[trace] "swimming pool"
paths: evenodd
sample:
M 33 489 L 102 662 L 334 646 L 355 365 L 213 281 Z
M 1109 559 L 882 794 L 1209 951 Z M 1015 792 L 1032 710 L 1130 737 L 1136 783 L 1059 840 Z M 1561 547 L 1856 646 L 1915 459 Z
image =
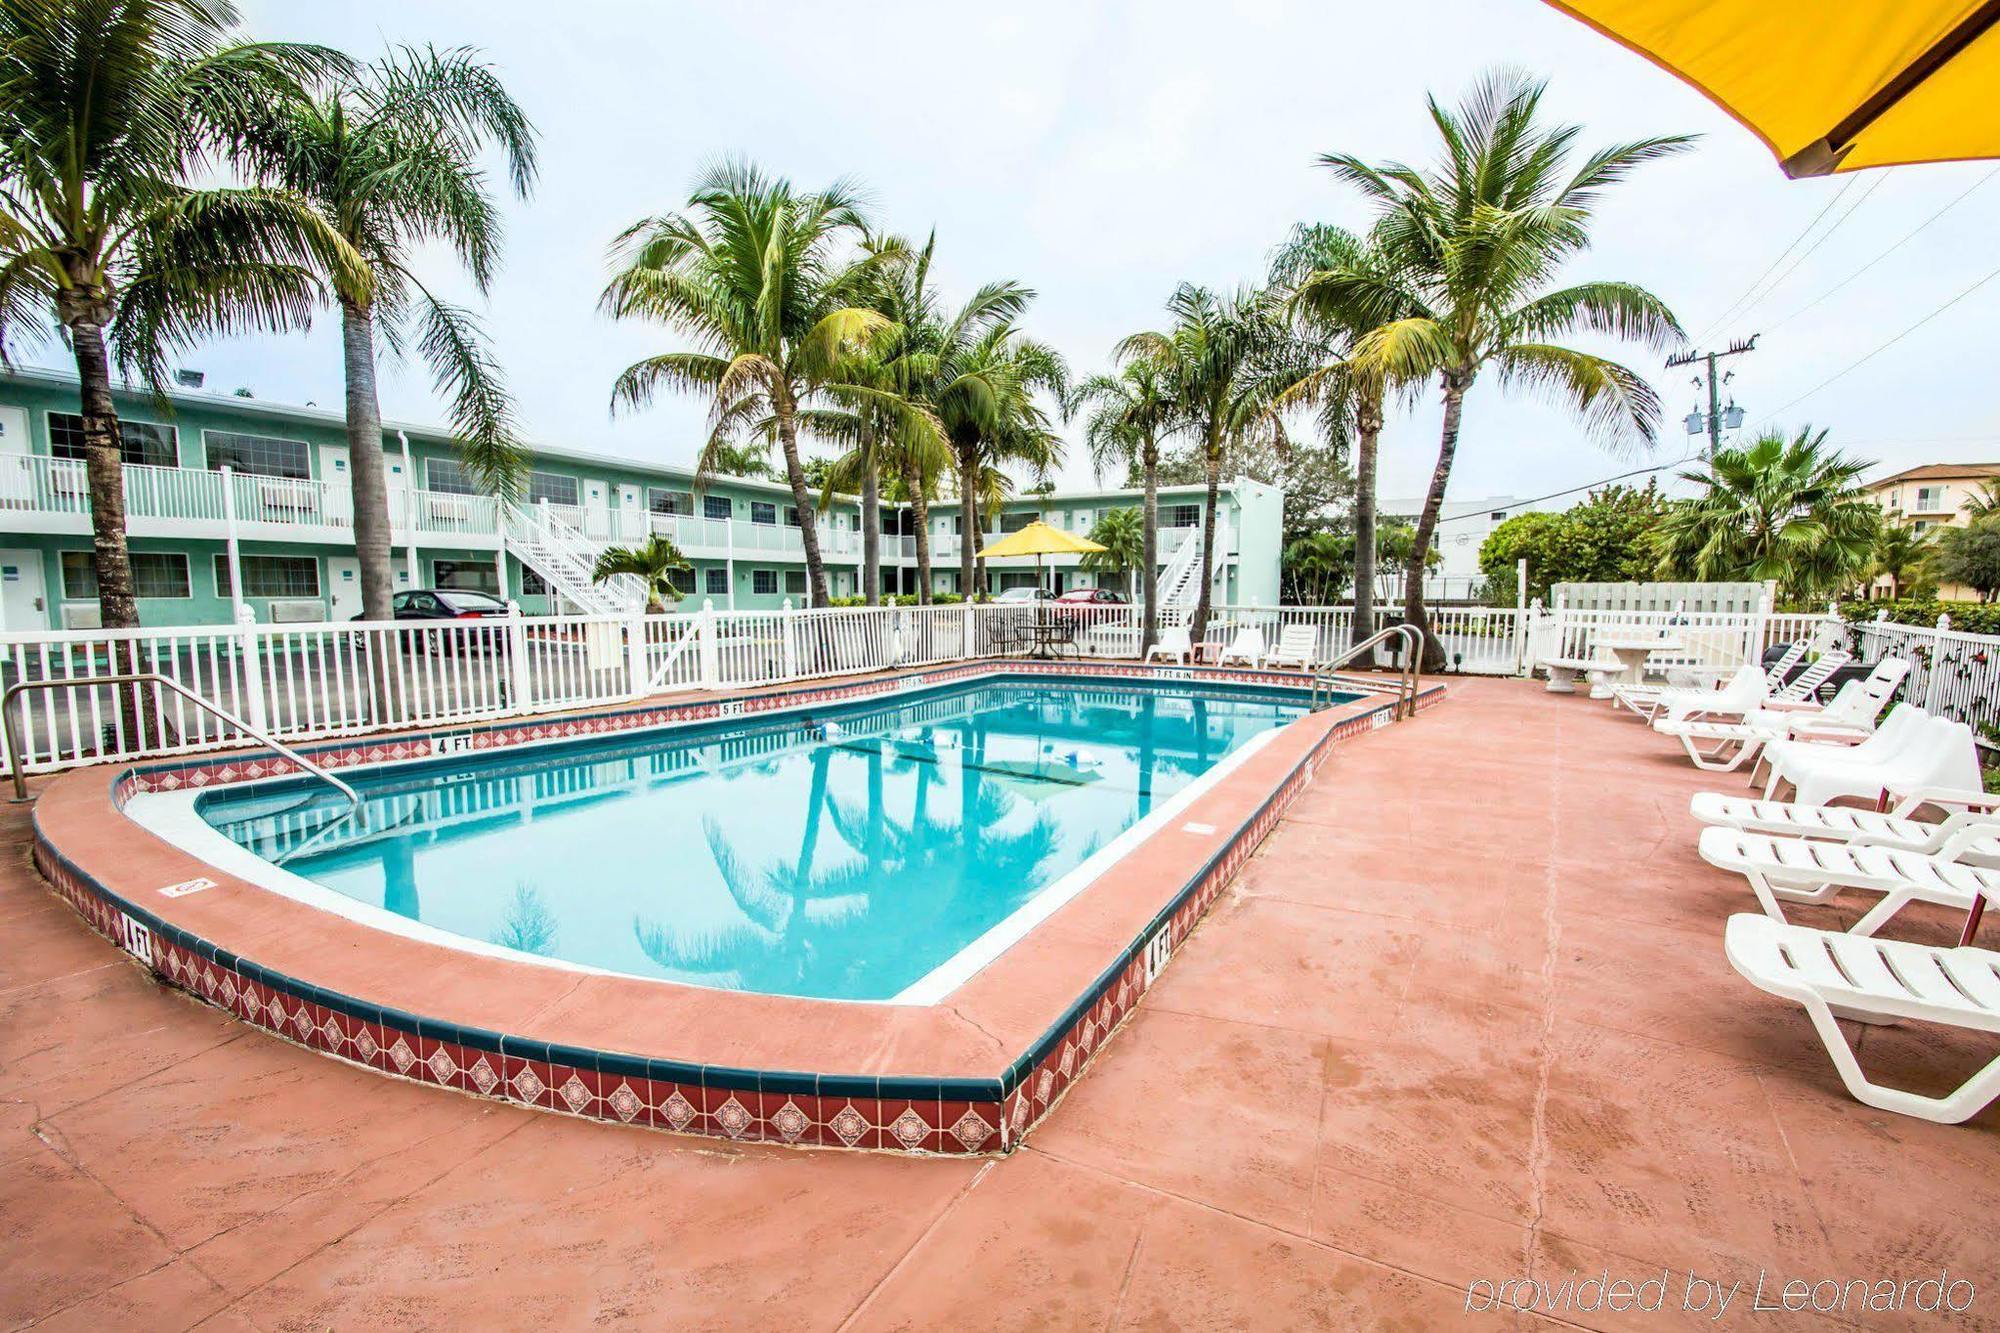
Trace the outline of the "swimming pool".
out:
M 382 915 L 477 945 L 601 971 L 780 996 L 917 1003 L 938 999 L 1152 827 L 1219 766 L 1308 711 L 1300 691 L 1189 681 L 1075 681 L 987 676 L 854 704 L 458 760 L 437 760 L 351 774 L 364 802 L 359 820 L 322 786 L 296 779 L 206 792 L 192 802 L 205 824 L 273 866 Z

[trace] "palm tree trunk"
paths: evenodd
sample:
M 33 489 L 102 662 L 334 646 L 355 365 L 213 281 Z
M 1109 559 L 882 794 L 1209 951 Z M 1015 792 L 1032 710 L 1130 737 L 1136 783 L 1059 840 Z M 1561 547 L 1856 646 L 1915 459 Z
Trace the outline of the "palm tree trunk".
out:
M 87 481 L 90 493 L 94 560 L 102 626 L 107 629 L 135 628 L 139 623 L 127 537 L 122 471 L 121 428 L 111 393 L 108 360 L 101 323 L 73 321 L 68 327 L 78 371 Z M 119 670 L 134 669 L 120 663 Z
M 1141 652 L 1142 661 L 1158 638 L 1158 597 L 1157 574 L 1158 552 L 1158 450 L 1156 441 L 1149 437 L 1143 442 L 1141 456 L 1143 476 L 1142 524 L 1143 616 Z
M 1214 543 L 1222 453 L 1220 441 L 1211 441 L 1206 451 L 1207 473 L 1202 537 L 1201 584 L 1196 611 L 1191 629 L 1191 641 L 1197 648 L 1204 640 L 1212 605 L 1212 590 L 1214 567 Z
M 1464 394 L 1469 387 L 1470 380 L 1448 373 L 1444 382 L 1444 412 L 1439 453 L 1430 487 L 1420 514 L 1405 575 L 1404 621 L 1422 631 L 1424 670 L 1441 673 L 1445 665 L 1443 646 L 1430 629 L 1424 603 L 1423 582 L 1430 550 L 1449 479 L 1459 435 Z
M 1379 434 L 1383 425 L 1383 397 L 1379 388 L 1365 395 L 1357 414 L 1356 494 L 1354 532 L 1354 606 L 1350 642 L 1357 645 L 1375 632 L 1376 528 L 1376 486 Z M 1363 667 L 1374 665 L 1372 649 Z
M 864 598 L 866 606 L 877 606 L 881 603 L 880 542 L 881 535 L 877 444 L 872 420 L 864 419 L 861 438 L 862 468 L 861 488 Z
M 101 625 L 107 629 L 137 628 L 139 621 L 127 538 L 122 469 L 121 428 L 110 390 L 108 356 L 103 337 L 103 322 L 110 314 L 94 305 L 90 313 L 104 318 L 70 317 L 65 319 L 78 371 L 87 482 L 90 494 L 94 561 Z M 145 703 L 154 692 L 145 686 L 114 687 L 126 749 L 146 749 L 153 732 L 154 710 Z M 134 674 L 144 669 L 135 639 L 113 649 L 110 674 Z
M 978 536 L 978 520 L 976 495 L 977 451 L 970 447 L 961 447 L 958 451 L 961 526 L 960 561 L 960 593 L 967 601 L 972 600 L 977 590 L 975 582 L 975 558 Z
M 929 605 L 932 599 L 931 584 L 931 556 L 928 531 L 928 501 L 925 491 L 925 481 L 916 465 L 906 466 L 904 473 L 905 490 L 910 499 L 915 526 L 915 545 L 919 584 L 917 594 L 920 605 Z
M 782 392 L 772 395 L 781 447 L 785 463 L 788 481 L 799 517 L 801 536 L 807 568 L 811 605 L 816 608 L 827 606 L 829 601 L 826 578 L 810 496 L 803 470 L 797 436 L 796 406 L 790 396 Z
M 346 417 L 355 543 L 360 572 L 363 617 L 372 622 L 392 619 L 393 583 L 391 537 L 373 335 L 373 309 L 342 301 L 342 329 Z

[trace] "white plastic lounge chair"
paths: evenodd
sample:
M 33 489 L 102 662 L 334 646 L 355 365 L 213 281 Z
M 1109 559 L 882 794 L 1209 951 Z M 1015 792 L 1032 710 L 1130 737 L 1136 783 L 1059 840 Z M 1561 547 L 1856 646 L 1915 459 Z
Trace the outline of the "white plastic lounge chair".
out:
M 1746 663 L 1720 689 L 1678 692 L 1661 698 L 1654 716 L 1674 721 L 1702 718 L 1717 720 L 1738 720 L 1764 703 L 1770 692 L 1768 679 L 1759 667 Z
M 1653 729 L 1679 739 L 1693 764 L 1705 771 L 1733 771 L 1758 756 L 1767 743 L 1792 738 L 1816 743 L 1853 744 L 1873 732 L 1880 713 L 1909 670 L 1908 661 L 1884 658 L 1867 679 L 1845 681 L 1832 702 L 1823 708 L 1784 711 L 1767 708 L 1756 710 L 1737 723 L 1702 720 L 1656 722 Z
M 1167 657 L 1182 665 L 1187 665 L 1192 653 L 1189 627 L 1184 625 L 1160 627 L 1159 636 L 1146 654 L 1145 660 L 1150 661 L 1160 657 Z
M 1233 661 L 1243 661 L 1254 668 L 1260 668 L 1266 655 L 1265 641 L 1260 629 L 1254 626 L 1240 629 L 1217 659 L 1217 665 L 1225 665 Z
M 1294 666 L 1304 669 L 1310 668 L 1317 659 L 1318 628 L 1310 624 L 1293 623 L 1282 626 L 1278 645 L 1264 661 L 1267 666 Z
M 1718 827 L 1704 828 L 1697 846 L 1702 857 L 1715 867 L 1743 874 L 1767 915 L 1785 922 L 1782 902 L 1826 903 L 1845 890 L 1875 892 L 1885 896 L 1850 929 L 1855 935 L 1872 935 L 1912 901 L 1931 902 L 1962 911 L 1970 909 L 1978 892 L 2000 897 L 2000 871 L 1990 867 L 2000 856 L 2000 820 L 1981 813 L 1941 826 L 1918 848 L 1876 845 L 1866 835 L 1847 842 L 1782 837 Z
M 1819 689 L 1835 671 L 1852 661 L 1852 654 L 1844 649 L 1829 649 L 1816 658 L 1787 683 L 1772 691 L 1771 698 L 1777 704 L 1812 701 Z
M 1663 684 L 1620 684 L 1612 688 L 1613 708 L 1623 706 L 1649 720 L 1655 716 L 1664 697 L 1671 694 L 1680 694 L 1703 687 L 1685 684 L 1670 683 Z M 1809 647 L 1803 642 L 1795 642 L 1764 672 L 1773 690 L 1804 656 Z M 1732 673 L 1725 670 L 1714 671 L 1714 678 L 1718 681 Z
M 1725 954 L 1736 971 L 1757 988 L 1804 1005 L 1848 1092 L 1863 1104 L 1940 1123 L 1957 1124 L 1977 1114 L 2000 1093 L 2000 1057 L 1995 1058 L 1953 1092 L 1940 1098 L 1879 1085 L 1865 1077 L 1836 1018 L 1845 1017 L 1871 1023 L 1908 1019 L 1991 1033 L 2000 1032 L 2000 954 L 1973 947 L 1945 948 L 1867 938 L 1782 924 L 1765 917 L 1739 913 L 1730 918 L 1725 931 Z
M 1888 810 L 1838 805 L 1818 806 L 1709 792 L 1695 793 L 1690 802 L 1690 815 L 1701 824 L 1750 832 L 1846 842 L 1865 837 L 1877 845 L 1922 848 L 1946 825 L 1915 818 L 1927 806 L 1950 812 L 1945 823 L 1960 814 L 1990 814 L 2000 811 L 2000 797 L 1978 790 L 1921 789 L 1891 793 L 1892 803 Z
M 1884 791 L 1927 787 L 1969 789 L 1983 785 L 1971 728 L 1948 719 L 1927 717 L 1905 705 L 1898 708 L 1874 735 L 1856 746 L 1844 748 L 1805 744 L 1795 741 L 1773 742 L 1765 748 L 1771 771 L 1764 795 L 1775 796 L 1780 782 L 1791 782 L 1797 802 L 1824 805 L 1844 796 L 1873 801 Z M 1920 715 L 1913 721 L 1900 721 L 1914 712 Z

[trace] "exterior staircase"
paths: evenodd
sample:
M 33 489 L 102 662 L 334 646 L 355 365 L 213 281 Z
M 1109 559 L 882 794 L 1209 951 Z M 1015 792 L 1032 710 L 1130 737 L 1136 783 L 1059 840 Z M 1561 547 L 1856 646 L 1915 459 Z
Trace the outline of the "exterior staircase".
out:
M 507 503 L 504 514 L 507 549 L 527 567 L 533 570 L 562 601 L 589 615 L 636 615 L 644 612 L 647 598 L 643 579 L 624 573 L 600 583 L 591 578 L 600 546 L 544 507 Z
M 1160 607 L 1193 608 L 1199 600 L 1201 543 L 1199 530 L 1191 531 L 1169 558 L 1159 575 L 1157 586 Z

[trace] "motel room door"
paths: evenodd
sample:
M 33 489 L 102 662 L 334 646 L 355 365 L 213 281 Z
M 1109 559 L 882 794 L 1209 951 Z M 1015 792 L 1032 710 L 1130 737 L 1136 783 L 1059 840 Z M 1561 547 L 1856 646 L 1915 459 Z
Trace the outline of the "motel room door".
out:
M 325 561 L 328 583 L 329 619 L 336 621 L 348 620 L 362 612 L 362 602 L 359 560 L 354 557 L 330 557 Z
M 0 549 L 0 628 L 9 631 L 45 630 L 49 625 L 41 552 L 31 549 Z

